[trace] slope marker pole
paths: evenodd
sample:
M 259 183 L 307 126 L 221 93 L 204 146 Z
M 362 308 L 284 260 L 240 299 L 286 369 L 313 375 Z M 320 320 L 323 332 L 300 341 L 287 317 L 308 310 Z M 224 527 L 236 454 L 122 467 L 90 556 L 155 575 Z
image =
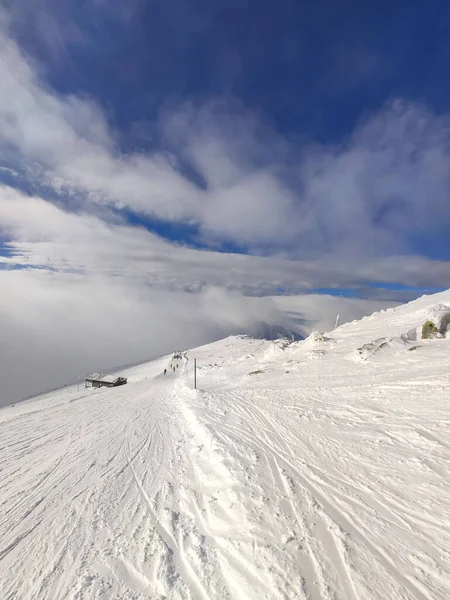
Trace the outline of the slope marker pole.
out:
M 194 358 L 194 389 L 197 389 L 196 372 L 196 358 Z

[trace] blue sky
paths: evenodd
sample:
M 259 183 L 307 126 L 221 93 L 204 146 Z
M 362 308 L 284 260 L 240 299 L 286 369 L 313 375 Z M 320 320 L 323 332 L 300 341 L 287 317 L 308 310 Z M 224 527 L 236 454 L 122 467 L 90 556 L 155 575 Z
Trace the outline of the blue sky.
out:
M 423 102 L 438 112 L 448 110 L 449 84 L 443 75 L 449 67 L 450 45 L 449 38 L 450 10 L 446 2 L 394 2 L 320 1 L 315 3 L 284 0 L 275 2 L 205 1 L 130 2 L 128 8 L 121 8 L 119 2 L 75 2 L 65 0 L 41 15 L 31 3 L 16 3 L 13 31 L 24 49 L 45 64 L 47 80 L 60 93 L 88 94 L 102 104 L 113 124 L 120 132 L 124 146 L 135 144 L 146 146 L 145 136 L 137 135 L 135 124 L 148 121 L 150 126 L 161 110 L 190 98 L 203 102 L 208 98 L 229 95 L 240 100 L 246 107 L 260 111 L 283 135 L 324 141 L 339 141 L 351 132 L 364 114 L 380 108 L 390 99 L 400 97 Z

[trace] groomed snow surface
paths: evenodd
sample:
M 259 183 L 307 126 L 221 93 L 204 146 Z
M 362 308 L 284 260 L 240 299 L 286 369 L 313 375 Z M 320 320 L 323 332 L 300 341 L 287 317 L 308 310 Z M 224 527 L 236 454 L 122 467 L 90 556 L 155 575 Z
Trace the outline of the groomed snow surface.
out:
M 434 600 L 450 598 L 450 338 L 413 341 L 400 336 L 423 323 L 435 305 L 450 305 L 449 291 L 345 325 L 325 335 L 314 334 L 303 343 L 271 342 L 235 336 L 189 352 L 165 377 L 162 372 L 169 364 L 170 356 L 120 373 L 130 383 L 115 389 L 68 388 L 0 410 L 0 596 L 2 600 L 113 599 L 343 599 L 405 599 Z M 192 390 L 192 358 L 198 358 L 198 391 Z

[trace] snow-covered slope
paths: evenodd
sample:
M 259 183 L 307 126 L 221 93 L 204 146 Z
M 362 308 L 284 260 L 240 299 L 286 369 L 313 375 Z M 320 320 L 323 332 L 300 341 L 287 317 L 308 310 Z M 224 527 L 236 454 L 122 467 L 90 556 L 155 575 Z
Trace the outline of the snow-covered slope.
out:
M 70 387 L 0 411 L 0 597 L 8 600 L 65 599 L 287 599 L 446 599 L 450 597 L 450 338 L 412 341 L 401 336 L 427 320 L 436 305 L 450 305 L 449 291 L 345 325 L 327 334 L 314 333 L 304 342 L 258 340 L 236 336 L 190 351 L 167 376 L 162 374 L 171 356 L 122 372 L 130 382 L 121 388 L 98 390 Z M 198 390 L 192 390 L 194 357 L 198 362 Z

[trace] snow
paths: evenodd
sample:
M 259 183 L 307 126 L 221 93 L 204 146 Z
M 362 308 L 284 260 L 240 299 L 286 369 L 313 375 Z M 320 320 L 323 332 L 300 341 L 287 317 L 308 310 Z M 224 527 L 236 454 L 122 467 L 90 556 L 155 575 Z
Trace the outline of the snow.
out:
M 436 326 L 440 334 L 445 335 L 447 331 L 448 327 L 450 323 L 450 307 L 442 304 L 438 304 L 431 309 L 428 314 L 428 320 L 432 321 Z
M 438 305 L 450 306 L 450 291 L 381 312 L 323 334 L 315 332 L 304 342 L 254 340 L 243 336 L 232 337 L 188 352 L 180 361 L 169 356 L 121 372 L 129 384 L 118 388 L 85 389 L 72 386 L 0 410 L 0 591 L 4 600 L 69 599 L 287 599 L 446 599 L 450 597 L 450 338 L 410 341 L 403 334 L 421 326 Z M 198 390 L 192 390 L 194 356 L 198 362 Z M 180 366 L 164 375 L 162 370 L 172 364 Z

